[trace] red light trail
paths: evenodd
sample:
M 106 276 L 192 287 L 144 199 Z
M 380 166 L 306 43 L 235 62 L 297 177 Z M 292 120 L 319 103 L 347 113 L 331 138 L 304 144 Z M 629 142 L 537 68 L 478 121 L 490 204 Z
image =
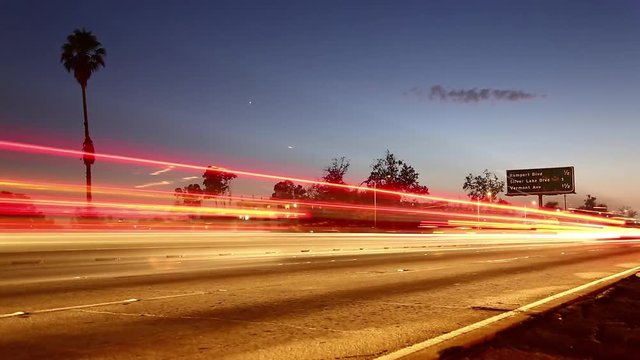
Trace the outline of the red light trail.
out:
M 211 167 L 149 159 L 119 155 L 100 153 L 94 153 L 95 158 L 110 161 L 155 166 L 172 167 L 178 169 L 183 169 L 205 171 L 210 170 L 235 174 L 250 177 L 277 180 L 287 180 L 307 184 L 328 186 L 346 189 L 373 192 L 408 197 L 418 199 L 443 202 L 477 207 L 507 210 L 550 216 L 555 218 L 559 217 L 615 225 L 624 225 L 624 221 L 620 220 L 568 213 L 561 213 L 539 209 L 526 209 L 521 207 L 463 200 L 401 192 L 383 189 L 373 189 L 368 187 L 343 184 L 335 184 L 300 178 L 254 172 L 227 168 Z M 0 148 L 18 152 L 38 153 L 61 156 L 82 156 L 86 154 L 82 151 L 8 141 L 0 141 Z
M 404 214 L 409 215 L 425 215 L 441 217 L 445 219 L 458 218 L 477 219 L 477 214 L 448 211 L 428 210 L 417 208 L 410 208 L 382 206 L 377 207 L 366 205 L 343 203 L 316 202 L 303 200 L 251 199 L 234 196 L 210 196 L 215 199 L 234 201 L 238 203 L 248 202 L 250 203 L 288 207 L 294 204 L 301 207 L 314 208 L 314 207 L 336 209 L 348 211 L 358 210 L 356 211 Z M 589 227 L 591 225 L 568 222 L 561 223 L 555 219 L 544 219 L 534 218 L 524 219 L 526 223 L 522 226 L 523 218 L 519 216 L 510 216 L 503 214 L 482 214 L 483 222 L 475 222 L 476 226 L 480 224 L 484 227 L 498 227 L 495 222 L 487 224 L 486 220 L 498 221 L 503 227 L 524 228 L 534 225 L 538 227 L 544 226 L 559 229 L 565 229 L 569 227 L 572 229 Z M 69 184 L 37 182 L 27 182 L 15 180 L 6 180 L 0 179 L 0 185 L 6 186 L 10 188 L 77 193 L 82 195 L 84 191 L 84 186 Z M 138 197 L 158 199 L 173 199 L 175 194 L 167 191 L 149 190 L 136 190 L 112 187 L 105 187 L 97 186 L 93 188 L 95 194 L 116 195 L 125 195 L 131 197 Z M 146 205 L 132 202 L 126 204 L 131 206 Z M 185 213 L 183 209 L 175 208 L 176 212 Z M 52 200 L 61 201 L 69 200 L 56 198 Z M 460 226 L 470 224 L 459 222 Z M 40 199 L 39 205 L 45 205 Z M 148 211 L 145 215 L 153 215 Z M 112 215 L 117 214 L 111 210 Z M 457 222 L 450 221 L 453 225 Z M 186 209 L 193 209 L 192 206 Z

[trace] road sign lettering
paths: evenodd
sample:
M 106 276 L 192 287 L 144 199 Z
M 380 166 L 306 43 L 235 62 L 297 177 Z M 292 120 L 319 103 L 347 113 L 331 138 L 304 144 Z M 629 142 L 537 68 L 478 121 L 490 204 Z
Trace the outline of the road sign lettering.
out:
M 518 170 L 507 170 L 507 196 L 542 195 L 555 195 L 560 194 L 575 193 L 574 167 L 561 167 L 559 168 L 524 169 Z

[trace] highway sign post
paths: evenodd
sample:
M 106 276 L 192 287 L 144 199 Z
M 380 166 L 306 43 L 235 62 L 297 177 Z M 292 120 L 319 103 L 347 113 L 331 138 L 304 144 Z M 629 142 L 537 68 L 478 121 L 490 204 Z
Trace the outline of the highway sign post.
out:
M 507 196 L 517 196 L 538 195 L 539 201 L 539 207 L 543 207 L 542 198 L 543 195 L 552 195 L 571 194 L 575 193 L 575 184 L 574 167 L 569 167 L 544 168 L 530 169 L 507 170 Z

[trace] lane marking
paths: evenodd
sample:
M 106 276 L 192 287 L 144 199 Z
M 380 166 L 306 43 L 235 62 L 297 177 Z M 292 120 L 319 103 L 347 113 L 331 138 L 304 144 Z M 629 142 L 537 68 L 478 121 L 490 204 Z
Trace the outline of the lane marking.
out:
M 72 310 L 77 310 L 95 307 L 99 307 L 113 305 L 127 305 L 135 302 L 159 300 L 190 296 L 208 294 L 205 292 L 197 292 L 191 293 L 169 295 L 153 297 L 142 299 L 132 298 L 123 300 L 99 303 L 79 305 L 64 307 L 45 309 L 30 311 L 19 311 L 7 314 L 1 314 L 0 318 L 6 318 L 27 315 L 48 313 Z
M 4 314 L 0 315 L 0 318 L 14 317 L 16 316 L 37 314 L 55 312 L 77 309 L 80 309 L 92 307 L 112 305 L 127 304 L 140 301 L 139 299 L 131 299 L 93 304 L 80 305 L 64 307 L 45 309 L 30 311 L 20 311 L 8 314 Z
M 327 328 L 308 327 L 276 322 L 262 321 L 255 321 L 236 319 L 230 319 L 215 317 L 184 316 L 172 316 L 148 313 L 135 313 L 117 312 L 94 310 L 77 309 L 82 312 L 94 314 L 117 315 L 117 316 L 150 317 L 170 319 L 204 320 L 210 320 L 226 322 L 233 322 L 247 324 L 269 325 L 292 328 L 302 330 L 323 331 L 341 333 L 355 333 L 360 330 L 342 330 Z
M 27 315 L 27 313 L 22 311 L 18 311 L 13 313 L 0 315 L 0 318 L 13 317 L 18 316 Z
M 477 263 L 489 263 L 508 262 L 515 261 L 513 260 L 526 259 L 533 257 L 531 256 L 525 256 L 523 257 L 518 257 L 499 259 L 492 259 L 480 261 Z
M 31 260 L 27 259 L 28 260 L 15 260 L 10 262 L 9 264 L 12 265 L 34 265 L 43 264 L 45 260 L 41 259 L 35 259 Z
M 430 339 L 379 357 L 378 360 L 396 360 L 414 353 L 442 343 L 456 337 L 487 326 L 497 322 L 526 312 L 532 309 L 558 299 L 584 290 L 608 281 L 624 277 L 640 271 L 640 266 L 639 266 L 584 284 L 579 286 L 550 296 L 518 308 L 463 327 Z
M 158 300 L 175 298 L 192 296 L 199 295 L 203 295 L 210 294 L 207 292 L 192 292 L 194 293 L 175 294 L 171 295 L 167 295 L 154 297 L 142 299 L 147 301 L 150 300 Z
M 584 279 L 588 280 L 593 279 L 597 279 L 611 274 L 611 272 L 577 272 L 579 273 L 574 273 L 574 276 Z
M 434 257 L 443 255 L 447 252 L 456 252 L 473 251 L 477 253 L 499 251 L 518 251 L 522 249 L 532 250 L 539 247 L 548 248 L 567 246 L 596 246 L 601 244 L 593 242 L 562 244 L 551 243 L 533 244 L 512 244 L 497 246 L 490 246 L 486 245 L 448 248 L 439 247 L 432 249 L 403 249 L 399 251 L 377 250 L 371 250 L 357 253 L 358 255 L 393 254 L 413 254 L 428 251 L 422 255 Z M 252 261 L 256 259 L 281 259 L 299 255 L 294 253 L 262 254 L 256 255 L 239 253 L 232 256 L 209 255 L 197 257 L 185 256 L 179 264 L 193 264 L 214 261 L 220 261 L 224 259 L 240 262 L 241 261 Z M 77 277 L 45 277 L 39 276 L 38 279 L 6 279 L 0 280 L 0 286 L 9 286 L 49 282 L 77 280 Z M 147 271 L 138 270 L 133 276 L 151 276 L 161 274 L 183 273 L 202 270 L 194 268 L 176 271 L 168 270 L 159 272 L 155 269 Z M 137 259 L 135 262 L 130 260 L 111 262 L 106 262 L 102 265 L 108 264 L 112 266 L 148 264 L 148 262 Z M 89 277 L 96 279 L 116 278 L 126 276 L 117 274 L 106 275 L 95 274 Z M 318 257 L 338 255 L 333 251 L 318 251 L 313 254 Z M 246 264 L 219 267 L 215 270 L 244 268 Z M 356 252 L 341 251 L 340 256 L 347 256 L 356 254 Z M 332 263 L 353 261 L 357 259 L 346 259 L 344 260 L 331 260 Z M 45 268 L 68 266 L 63 264 L 51 264 Z M 91 263 L 79 263 L 86 266 L 97 263 L 91 259 Z M 282 266 L 291 264 L 276 263 L 269 266 Z M 159 260 L 171 262 L 176 260 L 170 259 Z M 0 262 L 0 269 L 6 266 Z M 89 278 L 88 275 L 81 278 Z M 270 264 L 262 264 L 268 266 Z

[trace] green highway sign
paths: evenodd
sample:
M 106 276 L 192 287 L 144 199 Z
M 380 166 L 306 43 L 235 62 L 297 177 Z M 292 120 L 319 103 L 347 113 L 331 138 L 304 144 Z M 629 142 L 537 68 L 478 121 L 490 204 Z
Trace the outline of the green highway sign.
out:
M 522 169 L 518 170 L 507 170 L 507 196 L 544 195 L 549 195 L 568 194 L 575 193 L 575 186 L 574 167 L 558 167 L 556 168 Z

